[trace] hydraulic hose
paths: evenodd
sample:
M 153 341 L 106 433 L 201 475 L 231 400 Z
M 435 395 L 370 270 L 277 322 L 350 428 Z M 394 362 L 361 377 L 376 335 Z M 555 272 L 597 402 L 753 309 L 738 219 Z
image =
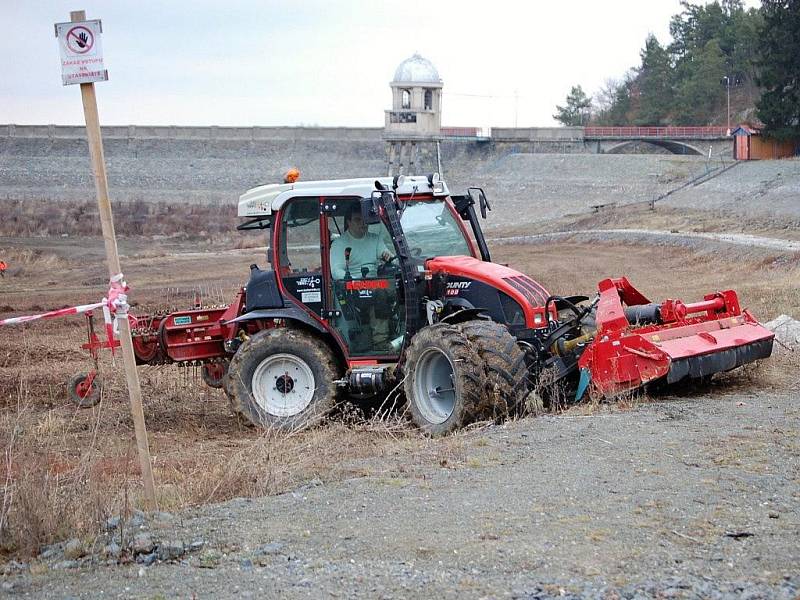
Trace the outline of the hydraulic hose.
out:
M 576 331 L 580 332 L 580 325 L 583 318 L 591 312 L 598 302 L 599 297 L 585 307 L 580 307 L 576 305 L 568 299 L 561 296 L 552 295 L 548 297 L 545 303 L 545 308 L 546 314 L 549 314 L 549 306 L 551 302 L 559 301 L 566 305 L 575 315 L 575 318 L 560 325 L 553 330 L 543 341 L 543 346 L 548 349 L 554 354 L 560 354 L 573 349 L 579 344 L 589 340 L 594 336 L 594 332 L 577 337 L 562 344 L 558 344 L 559 340 L 570 332 Z

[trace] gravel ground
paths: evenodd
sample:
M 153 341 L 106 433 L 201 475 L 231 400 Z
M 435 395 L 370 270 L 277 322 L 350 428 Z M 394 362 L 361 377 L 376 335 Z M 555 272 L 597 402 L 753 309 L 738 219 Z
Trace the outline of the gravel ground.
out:
M 318 481 L 284 495 L 250 500 L 242 499 L 159 518 L 149 526 L 160 538 L 204 543 L 203 548 L 178 562 L 57 570 L 5 577 L 3 591 L 23 597 L 139 598 L 146 597 L 225 597 L 470 598 L 491 597 L 536 598 L 796 598 L 800 590 L 800 463 L 800 412 L 793 392 L 764 389 L 747 381 L 729 381 L 682 396 L 665 397 L 627 409 L 600 407 L 587 416 L 576 413 L 527 419 L 449 438 L 450 458 L 443 458 L 441 468 L 371 476 L 325 485 Z

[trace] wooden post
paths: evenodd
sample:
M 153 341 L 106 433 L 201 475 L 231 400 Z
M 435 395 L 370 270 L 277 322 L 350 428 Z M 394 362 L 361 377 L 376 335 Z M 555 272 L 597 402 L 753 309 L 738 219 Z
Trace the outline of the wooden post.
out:
M 88 143 L 90 154 L 110 278 L 122 272 L 120 264 L 109 196 L 104 156 L 94 84 L 81 82 L 80 86 L 86 125 Z M 142 403 L 141 387 L 136 366 L 129 322 L 126 315 L 118 319 L 120 339 L 131 410 L 133 420 L 144 489 L 145 509 L 154 511 L 157 506 L 155 494 L 155 487 Z M 71 11 L 70 16 L 72 22 L 86 21 L 85 11 Z

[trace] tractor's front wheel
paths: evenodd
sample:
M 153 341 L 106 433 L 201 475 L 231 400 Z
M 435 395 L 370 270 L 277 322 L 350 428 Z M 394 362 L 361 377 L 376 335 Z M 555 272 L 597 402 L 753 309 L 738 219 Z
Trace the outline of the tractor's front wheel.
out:
M 261 331 L 243 343 L 231 361 L 226 378 L 226 390 L 235 412 L 257 426 L 295 431 L 316 425 L 322 421 L 334 406 L 336 398 L 335 381 L 339 372 L 333 355 L 324 342 L 302 331 L 280 328 Z
M 475 320 L 465 322 L 459 326 L 480 356 L 485 367 L 487 399 L 483 418 L 500 421 L 509 416 L 522 412 L 528 391 L 528 373 L 525 354 L 519 346 L 516 339 L 503 324 L 489 320 Z
M 491 420 L 498 421 L 521 411 L 528 391 L 525 355 L 506 327 L 493 321 L 476 320 L 454 325 L 442 323 L 422 329 L 412 340 L 407 353 L 406 366 L 405 391 L 413 421 L 424 431 L 432 435 L 446 434 L 478 420 Z
M 483 362 L 460 327 L 443 323 L 423 328 L 412 339 L 406 353 L 404 389 L 413 422 L 424 432 L 430 435 L 445 435 L 481 418 L 485 397 L 485 378 Z

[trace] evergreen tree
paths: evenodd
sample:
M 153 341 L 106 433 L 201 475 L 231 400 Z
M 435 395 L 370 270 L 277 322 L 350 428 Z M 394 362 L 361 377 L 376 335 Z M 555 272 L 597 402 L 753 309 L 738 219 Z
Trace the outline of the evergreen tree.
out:
M 633 101 L 632 98 L 633 78 L 629 77 L 617 89 L 614 98 L 614 102 L 608 112 L 608 120 L 610 125 L 615 126 L 622 126 L 630 124 L 632 120 Z
M 580 85 L 572 87 L 570 92 L 566 98 L 566 106 L 556 106 L 557 113 L 552 117 L 564 125 L 571 126 L 578 126 L 588 124 L 591 118 L 591 98 L 587 96 Z
M 753 8 L 746 11 L 743 10 L 732 15 L 728 34 L 729 40 L 721 47 L 726 56 L 727 72 L 738 85 L 756 81 L 756 67 L 758 56 L 758 47 L 763 21 L 759 10 Z
M 692 68 L 687 77 L 680 85 L 676 106 L 676 115 L 679 123 L 687 125 L 706 125 L 720 106 L 725 96 L 725 88 L 721 83 L 725 76 L 725 57 L 716 39 L 711 39 L 700 52 L 692 53 Z
M 669 55 L 666 50 L 653 35 L 649 35 L 641 54 L 642 63 L 638 73 L 639 109 L 637 124 L 644 125 L 657 125 L 666 124 L 671 105 L 672 93 L 672 84 L 671 63 Z
M 758 95 L 755 80 L 759 40 L 772 35 L 762 28 L 762 13 L 756 9 L 745 9 L 743 0 L 717 0 L 703 4 L 693 4 L 687 0 L 681 0 L 682 11 L 670 20 L 671 43 L 665 48 L 651 35 L 641 51 L 641 64 L 623 85 L 618 86 L 613 101 L 608 103 L 609 89 L 600 89 L 600 109 L 596 116 L 597 123 L 656 125 L 674 123 L 703 125 L 713 121 L 719 122 L 720 110 L 724 111 L 725 81 L 726 76 L 732 87 L 741 88 L 741 92 L 731 95 L 741 103 Z
M 760 74 L 757 81 L 765 89 L 757 105 L 759 118 L 765 125 L 764 133 L 778 139 L 800 139 L 800 0 L 763 0 L 761 9 L 764 21 L 764 25 L 760 37 Z

